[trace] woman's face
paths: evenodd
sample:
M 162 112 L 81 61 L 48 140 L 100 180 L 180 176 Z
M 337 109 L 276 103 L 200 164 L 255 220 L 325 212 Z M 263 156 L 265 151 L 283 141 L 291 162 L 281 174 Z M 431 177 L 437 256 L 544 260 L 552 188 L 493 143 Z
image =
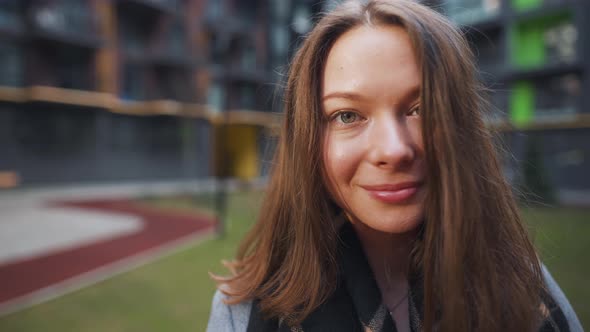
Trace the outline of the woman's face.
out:
M 328 179 L 328 187 L 335 200 L 354 220 L 376 230 L 389 233 L 402 233 L 413 230 L 422 221 L 425 192 L 425 167 L 420 115 L 420 92 L 421 76 L 409 37 L 402 27 L 382 26 L 370 27 L 362 26 L 346 32 L 335 43 L 329 53 L 323 76 L 322 95 L 323 111 L 327 119 L 323 150 L 323 157 Z

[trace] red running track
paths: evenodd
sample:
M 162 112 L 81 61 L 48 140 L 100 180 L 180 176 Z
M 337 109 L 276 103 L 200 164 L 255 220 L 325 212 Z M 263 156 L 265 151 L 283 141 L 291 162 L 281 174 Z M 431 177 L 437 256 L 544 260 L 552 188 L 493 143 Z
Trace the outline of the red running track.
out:
M 193 214 L 160 210 L 128 200 L 95 200 L 91 201 L 63 202 L 50 204 L 54 206 L 69 207 L 97 210 L 104 212 L 124 213 L 139 216 L 143 222 L 143 227 L 139 232 L 60 251 L 26 260 L 0 265 L 0 309 L 14 300 L 24 297 L 42 289 L 127 258 L 197 233 L 205 233 L 213 230 L 215 220 L 210 217 L 200 216 Z

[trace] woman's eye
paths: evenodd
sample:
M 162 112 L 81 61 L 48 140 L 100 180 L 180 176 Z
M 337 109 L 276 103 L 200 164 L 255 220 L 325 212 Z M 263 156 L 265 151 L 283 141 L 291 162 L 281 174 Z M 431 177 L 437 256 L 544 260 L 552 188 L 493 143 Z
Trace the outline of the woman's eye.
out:
M 350 112 L 341 112 L 337 115 L 337 119 L 341 122 L 345 124 L 349 124 L 354 122 L 359 119 L 357 118 L 359 117 L 356 113 Z
M 415 116 L 420 115 L 420 107 L 418 106 L 416 106 L 411 109 L 410 110 L 407 115 L 410 116 Z

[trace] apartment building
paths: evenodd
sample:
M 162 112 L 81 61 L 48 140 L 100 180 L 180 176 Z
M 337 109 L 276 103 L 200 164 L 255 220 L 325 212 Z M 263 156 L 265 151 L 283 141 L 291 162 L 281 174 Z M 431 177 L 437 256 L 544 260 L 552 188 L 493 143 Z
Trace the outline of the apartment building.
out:
M 341 1 L 279 0 L 5 0 L 0 3 L 0 173 L 18 174 L 21 185 L 70 182 L 173 179 L 228 176 L 246 179 L 266 174 L 281 112 L 281 88 L 289 58 L 322 11 L 329 10 Z M 500 131 L 512 157 L 505 158 L 506 173 L 514 183 L 551 187 L 558 196 L 567 198 L 590 190 L 590 82 L 590 36 L 584 33 L 590 29 L 590 3 L 582 0 L 429 0 L 427 4 L 447 15 L 464 30 L 476 53 L 482 79 L 491 90 L 491 98 L 497 110 L 487 118 L 490 126 Z

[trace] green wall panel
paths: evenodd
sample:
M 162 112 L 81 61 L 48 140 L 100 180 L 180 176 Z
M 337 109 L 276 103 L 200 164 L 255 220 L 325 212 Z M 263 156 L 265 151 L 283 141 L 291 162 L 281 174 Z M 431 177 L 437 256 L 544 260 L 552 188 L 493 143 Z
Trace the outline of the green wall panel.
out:
M 512 7 L 517 10 L 524 10 L 533 8 L 539 6 L 543 3 L 543 0 L 512 0 Z
M 510 32 L 511 54 L 512 52 L 511 61 L 514 66 L 523 68 L 543 66 L 545 59 L 545 49 L 543 37 L 543 29 L 539 25 L 528 23 L 530 24 L 520 24 L 512 28 Z
M 510 56 L 510 63 L 517 68 L 528 69 L 526 68 L 542 67 L 546 62 L 547 57 L 544 36 L 547 29 L 572 19 L 570 14 L 566 12 L 562 12 L 526 21 L 519 22 L 511 26 L 509 30 Z
M 525 125 L 531 122 L 534 117 L 534 108 L 535 90 L 532 82 L 522 81 L 514 84 L 510 97 L 510 116 L 511 122 L 517 126 Z

